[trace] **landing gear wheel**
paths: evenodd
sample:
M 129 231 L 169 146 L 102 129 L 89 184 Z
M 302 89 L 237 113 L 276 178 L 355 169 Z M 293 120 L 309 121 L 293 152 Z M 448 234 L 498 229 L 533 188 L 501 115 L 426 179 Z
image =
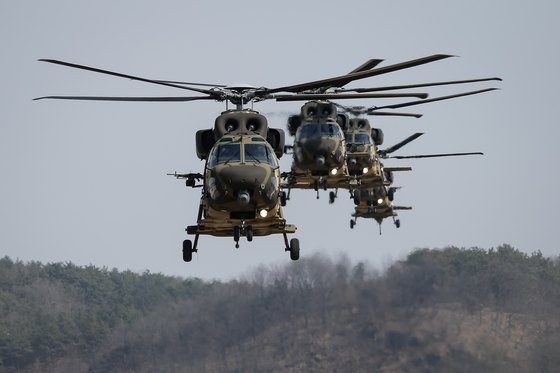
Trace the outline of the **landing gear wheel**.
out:
M 359 205 L 360 203 L 360 192 L 361 191 L 357 190 L 355 191 L 354 192 L 353 197 L 354 203 L 355 205 Z
M 281 191 L 280 194 L 280 202 L 282 207 L 286 206 L 287 200 L 287 196 L 285 191 Z
M 329 194 L 329 204 L 333 204 L 335 201 L 336 195 L 334 191 L 330 191 Z
M 351 219 L 350 222 L 350 228 L 353 229 L 356 223 L 357 222 L 353 219 Z
M 193 250 L 192 241 L 187 239 L 183 241 L 183 259 L 185 262 L 189 262 L 192 260 L 192 256 Z
M 300 254 L 299 241 L 297 238 L 292 238 L 290 241 L 290 258 L 295 261 L 299 259 Z
M 246 227 L 246 237 L 248 242 L 251 242 L 253 239 L 253 230 L 251 226 L 247 226 L 249 227 Z
M 396 228 L 400 228 L 400 221 L 398 218 L 395 222 L 395 224 Z
M 240 231 L 240 227 L 239 226 L 235 226 L 233 230 L 233 235 L 235 243 L 236 243 L 235 247 L 238 248 L 239 248 Z

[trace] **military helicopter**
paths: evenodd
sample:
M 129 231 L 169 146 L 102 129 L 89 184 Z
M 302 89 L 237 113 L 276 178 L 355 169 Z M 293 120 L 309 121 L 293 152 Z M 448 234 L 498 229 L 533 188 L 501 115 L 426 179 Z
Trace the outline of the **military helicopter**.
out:
M 291 189 L 314 189 L 319 199 L 319 190 L 345 188 L 351 191 L 361 185 L 382 182 L 381 165 L 377 159 L 376 145 L 382 145 L 383 135 L 382 130 L 369 128 L 369 123 L 366 123 L 367 129 L 362 126 L 362 120 L 349 119 L 347 115 L 336 110 L 337 104 L 329 101 L 310 101 L 302 106 L 301 114 L 289 117 L 288 132 L 294 136 L 294 145 L 285 147 L 293 150 L 294 154 L 291 170 L 281 175 L 287 181 L 281 185 L 288 190 L 288 195 L 282 198 L 288 199 Z M 333 204 L 337 192 L 331 191 L 329 195 L 329 202 Z M 401 169 L 396 167 L 393 171 Z
M 368 119 L 363 115 L 394 116 L 420 118 L 423 114 L 379 111 L 381 109 L 392 109 L 429 103 L 477 94 L 489 91 L 489 89 L 484 89 L 445 96 L 379 107 L 375 106 L 368 107 L 362 106 L 344 106 L 337 103 L 333 103 L 342 113 L 351 116 L 351 118 L 340 121 L 347 145 L 347 165 L 350 177 L 346 185 L 340 187 L 350 189 L 351 196 L 355 199 L 361 194 L 352 192 L 359 187 L 370 188 L 371 195 L 371 187 L 379 187 L 387 184 L 387 180 L 392 179 L 393 171 L 410 171 L 411 167 L 404 167 L 384 168 L 377 153 L 379 147 L 383 142 L 384 137 L 383 132 L 380 128 L 373 128 Z M 355 89 L 359 92 L 366 91 L 389 89 L 399 89 L 403 87 L 414 88 L 421 87 L 473 83 L 492 80 L 502 80 L 498 78 L 485 78 L 481 79 L 460 80 L 387 87 L 381 87 L 366 89 Z M 384 156 L 398 149 L 417 137 L 412 137 L 383 151 Z M 329 202 L 333 203 L 337 195 L 337 190 L 329 192 Z
M 377 111 L 381 109 L 392 109 L 428 103 L 487 92 L 496 88 L 484 89 L 428 99 L 426 93 L 390 94 L 381 94 L 375 98 L 417 97 L 421 100 L 376 107 L 348 107 L 326 100 L 338 98 L 334 94 L 367 93 L 412 88 L 481 82 L 502 79 L 488 78 L 437 82 L 385 87 L 365 88 L 342 88 L 349 81 L 342 81 L 335 87 L 328 85 L 316 88 L 312 94 L 299 94 L 295 96 L 300 99 L 324 98 L 323 102 L 311 101 L 302 106 L 300 114 L 289 116 L 287 125 L 288 133 L 294 137 L 294 145 L 286 148 L 293 149 L 294 155 L 291 171 L 282 174 L 286 182 L 281 185 L 288 190 L 287 196 L 283 193 L 283 199 L 289 199 L 291 189 L 314 189 L 319 199 L 319 190 L 335 189 L 329 192 L 329 203 L 334 203 L 338 193 L 338 188 L 350 189 L 351 197 L 359 186 L 367 187 L 384 185 L 382 165 L 376 154 L 377 148 L 383 141 L 383 131 L 378 128 L 372 128 L 363 114 L 371 115 L 419 117 L 423 116 L 419 114 Z M 377 66 L 382 60 L 370 60 L 348 74 L 364 73 Z M 408 171 L 409 167 L 395 167 L 385 172 Z M 336 128 L 335 121 L 344 134 L 344 138 L 340 136 L 340 131 Z
M 293 152 L 293 160 L 290 173 L 284 173 L 284 177 L 287 181 L 284 186 L 289 192 L 292 188 L 303 189 L 314 189 L 319 199 L 319 189 L 335 188 L 346 181 L 349 175 L 346 160 L 346 153 L 345 138 L 341 128 L 347 124 L 348 118 L 345 114 L 337 112 L 336 105 L 327 99 L 339 98 L 328 91 L 334 88 L 330 85 L 317 88 L 307 94 L 300 94 L 295 97 L 300 100 L 315 98 L 320 98 L 320 100 L 313 100 L 306 103 L 301 107 L 300 114 L 289 116 L 287 125 L 288 133 L 294 137 L 293 145 L 285 147 Z M 427 98 L 427 93 L 409 93 L 401 94 L 390 93 L 386 94 L 373 94 L 370 98 L 387 98 L 404 97 Z M 379 64 L 382 60 L 371 59 L 347 74 L 366 72 Z M 344 98 L 359 98 L 360 94 L 354 95 L 346 93 Z M 337 88 L 341 88 L 350 81 L 342 81 L 337 84 Z
M 283 186 L 288 189 L 288 193 L 293 188 L 314 189 L 319 199 L 319 190 L 328 188 L 348 178 L 348 170 L 346 166 L 346 149 L 344 135 L 337 121 L 338 117 L 335 106 L 331 102 L 325 101 L 310 101 L 302 106 L 300 115 L 290 117 L 289 133 L 295 138 L 292 146 L 285 147 L 293 151 L 293 160 L 290 172 L 282 175 L 287 181 Z
M 187 234 L 194 235 L 194 244 L 188 239 L 183 242 L 183 260 L 192 261 L 192 253 L 197 251 L 199 235 L 209 235 L 233 237 L 237 248 L 242 234 L 251 242 L 254 236 L 283 234 L 286 251 L 290 251 L 291 260 L 299 259 L 299 242 L 295 237 L 288 242 L 287 233 L 295 233 L 296 227 L 285 222 L 281 206 L 278 159 L 282 154 L 284 146 L 284 135 L 282 130 L 268 128 L 266 118 L 257 112 L 243 108 L 245 104 L 271 99 L 278 101 L 321 100 L 332 98 L 365 98 L 384 97 L 391 94 L 365 93 L 324 93 L 324 87 L 340 87 L 352 81 L 424 64 L 451 57 L 447 55 L 438 54 L 375 69 L 369 68 L 377 63 L 365 62 L 368 68 L 331 78 L 289 86 L 275 88 L 257 87 L 242 85 L 234 86 L 149 79 L 141 77 L 53 59 L 40 59 L 40 61 L 83 70 L 195 92 L 203 95 L 198 96 L 136 97 L 95 96 L 44 96 L 35 99 L 155 102 L 184 102 L 200 100 L 226 101 L 226 111 L 216 119 L 214 129 L 200 130 L 196 133 L 196 150 L 199 158 L 206 161 L 204 173 L 171 174 L 180 179 L 185 179 L 188 187 L 203 187 L 196 225 L 187 226 Z M 235 105 L 235 110 L 228 110 L 227 103 Z M 195 184 L 202 179 L 202 185 Z
M 395 155 L 390 155 L 394 152 L 423 135 L 425 133 L 416 133 L 390 147 L 385 149 L 376 149 L 376 158 L 381 170 L 380 181 L 369 182 L 363 184 L 353 192 L 354 202 L 356 206 L 350 222 L 350 228 L 354 228 L 358 217 L 368 218 L 372 218 L 376 220 L 379 226 L 379 231 L 381 235 L 381 224 L 384 219 L 391 217 L 396 227 L 400 228 L 400 220 L 394 218 L 399 214 L 397 214 L 396 210 L 411 210 L 412 207 L 397 206 L 392 203 L 394 199 L 394 193 L 400 188 L 392 186 L 394 179 L 393 171 L 411 171 L 412 167 L 384 167 L 380 160 L 389 158 L 398 159 L 412 159 L 461 156 L 478 155 L 483 155 L 483 152 L 468 152 L 429 154 L 403 156 Z
M 199 235 L 227 236 L 233 237 L 238 249 L 240 236 L 245 236 L 248 242 L 252 241 L 254 236 L 264 236 L 272 234 L 283 234 L 286 248 L 292 260 L 299 259 L 299 240 L 293 237 L 288 244 L 287 234 L 296 232 L 296 226 L 286 223 L 279 197 L 280 173 L 278 159 L 283 153 L 284 135 L 282 130 L 269 128 L 265 117 L 253 110 L 243 109 L 225 111 L 216 119 L 214 130 L 199 130 L 196 135 L 197 156 L 202 160 L 206 160 L 204 175 L 192 173 L 186 174 L 168 174 L 185 180 L 188 187 L 203 187 L 196 225 L 187 226 L 187 233 L 195 236 L 194 244 L 188 239 L 183 242 L 183 259 L 188 262 L 192 260 L 192 253 L 196 251 Z M 203 180 L 203 184 L 196 186 L 196 180 Z
M 353 219 L 350 220 L 350 228 L 353 229 L 357 222 L 358 217 L 373 219 L 377 221 L 379 229 L 379 234 L 381 234 L 381 225 L 384 219 L 388 218 L 392 218 L 395 225 L 398 229 L 400 226 L 400 220 L 395 218 L 398 216 L 396 210 L 411 210 L 413 207 L 403 206 L 397 206 L 392 204 L 394 192 L 399 188 L 384 186 L 371 187 L 359 190 L 361 197 L 352 214 Z
M 169 81 L 151 80 L 105 70 L 53 60 L 44 60 L 47 62 L 163 85 L 205 93 L 208 96 L 186 97 L 103 97 L 81 96 L 50 96 L 41 98 L 116 101 L 189 101 L 207 99 L 226 100 L 236 105 L 236 110 L 227 110 L 217 117 L 213 129 L 196 131 L 196 151 L 198 158 L 205 161 L 204 173 L 168 174 L 180 179 L 185 179 L 187 187 L 202 187 L 202 191 L 197 218 L 197 224 L 186 227 L 187 234 L 194 235 L 194 242 L 187 238 L 183 243 L 183 260 L 189 263 L 192 259 L 192 254 L 197 251 L 199 235 L 227 236 L 233 237 L 237 248 L 241 236 L 245 236 L 248 241 L 252 241 L 254 236 L 263 236 L 273 234 L 282 234 L 284 238 L 285 250 L 290 252 L 291 260 L 299 259 L 299 239 L 293 238 L 288 242 L 287 234 L 296 233 L 296 225 L 286 224 L 279 198 L 280 173 L 278 159 L 283 155 L 284 145 L 284 132 L 280 129 L 269 128 L 266 118 L 254 110 L 242 108 L 250 99 L 244 95 L 255 88 L 243 86 L 214 86 L 210 90 L 191 87 L 186 84 L 197 85 L 201 84 Z M 202 179 L 202 184 L 196 184 Z

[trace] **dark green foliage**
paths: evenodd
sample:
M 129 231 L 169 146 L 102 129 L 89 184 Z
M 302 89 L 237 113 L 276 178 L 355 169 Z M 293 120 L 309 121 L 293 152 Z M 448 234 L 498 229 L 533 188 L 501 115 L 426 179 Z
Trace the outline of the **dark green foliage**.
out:
M 528 255 L 505 244 L 493 250 L 452 248 L 440 250 L 418 249 L 379 276 L 364 261 L 353 265 L 345 256 L 336 261 L 318 254 L 277 268 L 261 267 L 241 279 L 228 282 L 205 282 L 198 279 L 183 279 L 148 273 L 138 274 L 88 266 L 79 267 L 69 263 L 39 264 L 0 259 L 0 371 L 127 371 L 211 372 L 234 371 L 400 371 L 408 372 L 483 371 L 511 372 L 524 371 L 555 372 L 560 368 L 560 263 L 558 259 L 545 258 L 538 252 Z
M 495 249 L 485 250 L 477 248 L 463 249 L 453 247 L 442 250 L 417 250 L 410 254 L 400 267 L 394 266 L 391 270 L 403 287 L 408 293 L 404 297 L 408 303 L 413 300 L 417 303 L 425 300 L 443 302 L 459 302 L 471 309 L 491 306 L 507 312 L 528 312 L 532 314 L 547 313 L 553 309 L 560 309 L 559 285 L 560 277 L 560 267 L 552 259 L 543 257 L 539 251 L 530 255 L 521 252 L 508 245 L 504 245 Z
M 207 285 L 196 279 L 186 281 L 181 279 L 146 272 L 142 275 L 114 270 L 101 269 L 91 266 L 79 267 L 69 263 L 56 263 L 44 265 L 34 262 L 25 264 L 5 257 L 0 260 L 0 367 L 13 368 L 20 368 L 38 361 L 43 361 L 71 354 L 90 356 L 118 325 L 129 324 L 140 317 L 144 316 L 160 305 L 200 294 Z

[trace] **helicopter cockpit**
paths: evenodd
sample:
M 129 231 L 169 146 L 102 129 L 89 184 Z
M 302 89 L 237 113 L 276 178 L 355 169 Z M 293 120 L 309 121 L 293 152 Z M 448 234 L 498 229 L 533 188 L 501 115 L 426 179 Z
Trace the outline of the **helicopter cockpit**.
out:
M 242 140 L 242 136 L 237 138 L 226 136 L 218 142 L 210 154 L 208 160 L 208 167 L 213 168 L 217 165 L 221 164 L 238 163 L 245 163 L 267 164 L 274 168 L 278 166 L 276 158 L 272 149 L 265 139 L 259 136 L 255 136 L 248 138 Z
M 366 152 L 372 150 L 373 140 L 369 134 L 361 132 L 356 132 L 352 132 L 346 133 L 345 137 L 346 139 L 346 147 L 348 152 L 353 153 L 359 153 Z
M 370 136 L 368 134 L 360 133 L 347 133 L 345 137 L 346 137 L 347 146 L 349 146 L 353 144 L 372 144 L 372 140 Z
M 311 137 L 317 136 L 318 137 L 328 136 L 331 137 L 336 137 L 340 139 L 343 139 L 342 131 L 337 123 L 319 123 L 309 122 L 301 125 L 298 129 L 295 136 L 295 141 L 297 141 Z

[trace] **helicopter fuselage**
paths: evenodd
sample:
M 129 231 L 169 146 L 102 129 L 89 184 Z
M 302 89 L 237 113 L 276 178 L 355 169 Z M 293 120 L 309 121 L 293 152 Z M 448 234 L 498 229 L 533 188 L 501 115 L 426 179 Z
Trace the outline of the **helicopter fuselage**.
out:
M 365 218 L 373 218 L 380 224 L 385 218 L 398 216 L 392 203 L 392 190 L 384 186 L 380 186 L 360 190 L 359 189 L 360 196 L 359 201 L 355 207 L 355 212 L 351 215 L 356 218 L 360 217 Z
M 365 204 L 360 205 L 355 207 L 355 212 L 351 215 L 356 218 L 360 217 L 363 218 L 368 218 L 376 220 L 379 225 L 386 218 L 399 216 L 394 210 L 391 204 L 380 204 L 376 206 L 369 206 Z
M 204 173 L 197 178 L 204 180 L 198 215 L 197 224 L 187 227 L 187 234 L 195 235 L 194 245 L 187 239 L 184 249 L 185 260 L 190 262 L 192 252 L 196 252 L 196 246 L 199 235 L 209 235 L 221 237 L 233 237 L 238 248 L 240 236 L 245 236 L 251 242 L 254 236 L 265 236 L 273 234 L 282 234 L 291 258 L 295 260 L 299 257 L 299 241 L 295 238 L 288 241 L 286 234 L 297 232 L 294 224 L 287 224 L 283 214 L 280 196 L 280 173 L 278 159 L 283 153 L 284 145 L 283 130 L 269 128 L 265 117 L 252 110 L 233 110 L 223 112 L 216 120 L 214 130 L 202 130 L 197 132 L 197 155 L 206 161 Z
M 382 169 L 376 152 L 376 148 L 369 133 L 362 130 L 354 130 L 346 132 L 347 165 L 350 176 L 359 177 L 362 185 L 377 184 L 382 182 Z
M 204 186 L 207 202 L 207 208 L 204 215 L 212 215 L 212 211 L 227 212 L 228 219 L 248 219 L 263 218 L 277 213 L 276 209 L 279 204 L 279 181 L 280 173 L 277 159 L 272 148 L 261 135 L 226 135 L 219 140 L 210 152 L 206 166 Z
M 344 165 L 345 159 L 345 140 L 339 126 L 335 121 L 329 120 L 311 120 L 301 124 L 296 133 L 293 148 L 294 153 L 293 164 L 293 169 L 310 171 L 315 176 L 325 176 L 329 174 L 338 174 Z

